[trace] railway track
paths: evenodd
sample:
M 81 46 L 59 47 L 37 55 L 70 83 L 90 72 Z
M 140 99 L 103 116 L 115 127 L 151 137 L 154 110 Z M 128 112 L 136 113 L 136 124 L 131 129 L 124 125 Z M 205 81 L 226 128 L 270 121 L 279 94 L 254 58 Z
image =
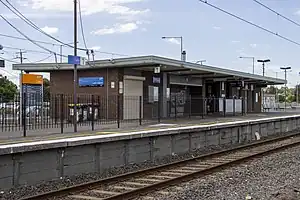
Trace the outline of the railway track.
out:
M 65 200 L 119 200 L 136 198 L 148 200 L 155 198 L 151 196 L 151 192 L 158 190 L 177 184 L 181 182 L 190 180 L 196 177 L 200 177 L 245 161 L 253 158 L 271 153 L 295 146 L 300 145 L 300 133 L 292 136 L 288 136 L 256 142 L 253 144 L 244 145 L 233 149 L 221 151 L 182 161 L 135 172 L 122 175 L 98 181 L 88 183 L 39 195 L 25 198 L 23 200 L 43 200 L 47 199 L 52 200 L 56 199 Z

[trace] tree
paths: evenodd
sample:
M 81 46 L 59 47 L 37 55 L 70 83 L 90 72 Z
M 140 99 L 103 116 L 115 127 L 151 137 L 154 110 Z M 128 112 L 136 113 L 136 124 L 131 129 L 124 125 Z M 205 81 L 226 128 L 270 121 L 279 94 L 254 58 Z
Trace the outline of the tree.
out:
M 44 78 L 43 81 L 43 92 L 44 102 L 49 102 L 50 100 L 50 81 L 46 78 Z
M 0 98 L 1 103 L 4 102 L 8 102 L 14 100 L 15 97 L 18 92 L 17 85 L 15 84 L 11 81 L 5 76 L 0 75 Z

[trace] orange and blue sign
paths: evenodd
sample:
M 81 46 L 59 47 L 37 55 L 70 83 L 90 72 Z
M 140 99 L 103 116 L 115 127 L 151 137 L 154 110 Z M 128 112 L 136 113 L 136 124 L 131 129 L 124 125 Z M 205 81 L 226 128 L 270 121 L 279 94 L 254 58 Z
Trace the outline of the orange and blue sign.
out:
M 43 77 L 42 75 L 32 74 L 23 74 L 22 79 L 22 84 L 37 85 L 42 85 L 43 83 Z

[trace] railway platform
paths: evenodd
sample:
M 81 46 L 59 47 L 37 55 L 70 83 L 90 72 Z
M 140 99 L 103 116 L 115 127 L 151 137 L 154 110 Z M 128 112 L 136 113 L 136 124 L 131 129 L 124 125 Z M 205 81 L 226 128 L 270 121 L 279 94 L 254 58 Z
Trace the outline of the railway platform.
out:
M 222 117 L 210 116 L 206 116 L 203 120 L 201 117 L 193 118 L 186 118 L 174 120 L 161 120 L 159 124 L 157 121 L 149 121 L 140 126 L 137 122 L 127 123 L 121 124 L 121 128 L 116 128 L 116 125 L 106 124 L 100 125 L 95 127 L 95 131 L 91 131 L 89 126 L 78 126 L 78 132 L 76 133 L 73 132 L 73 127 L 66 127 L 64 133 L 60 133 L 60 128 L 49 128 L 34 130 L 28 130 L 26 138 L 22 136 L 22 131 L 8 132 L 0 132 L 0 145 L 4 145 L 13 144 L 43 141 L 82 137 L 105 135 L 131 133 L 145 131 L 149 131 L 153 132 L 169 128 L 177 128 L 182 127 L 212 125 L 212 124 L 216 125 L 220 123 L 231 122 L 235 122 L 251 120 L 258 119 L 264 119 L 272 117 L 291 116 L 300 114 L 300 112 L 289 112 L 275 112 L 255 113 L 249 114 L 242 116 L 230 116 Z

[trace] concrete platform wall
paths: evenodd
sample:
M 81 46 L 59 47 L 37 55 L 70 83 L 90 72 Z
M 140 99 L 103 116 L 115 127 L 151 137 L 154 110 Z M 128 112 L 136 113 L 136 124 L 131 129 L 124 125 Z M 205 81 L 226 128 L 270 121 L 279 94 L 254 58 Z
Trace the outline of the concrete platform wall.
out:
M 266 137 L 278 134 L 286 134 L 292 131 L 296 131 L 300 125 L 300 116 L 288 118 L 263 121 L 258 121 L 251 123 L 238 123 L 235 125 L 219 125 L 213 126 L 208 129 L 198 130 L 182 130 L 177 133 L 173 133 L 161 135 L 145 135 L 139 138 L 129 139 L 124 138 L 117 141 L 92 143 L 70 146 L 70 145 L 61 147 L 57 144 L 53 148 L 49 148 L 44 150 L 36 150 L 35 147 L 22 147 L 23 152 L 15 153 L 3 153 L 0 156 L 0 187 L 2 190 L 21 185 L 32 185 L 37 184 L 42 181 L 47 181 L 59 179 L 63 177 L 95 172 L 101 173 L 110 168 L 116 168 L 132 164 L 141 164 L 145 162 L 154 162 L 171 156 L 184 154 L 217 146 L 227 146 L 241 144 L 256 140 L 255 136 L 255 132 L 259 132 L 262 137 Z

